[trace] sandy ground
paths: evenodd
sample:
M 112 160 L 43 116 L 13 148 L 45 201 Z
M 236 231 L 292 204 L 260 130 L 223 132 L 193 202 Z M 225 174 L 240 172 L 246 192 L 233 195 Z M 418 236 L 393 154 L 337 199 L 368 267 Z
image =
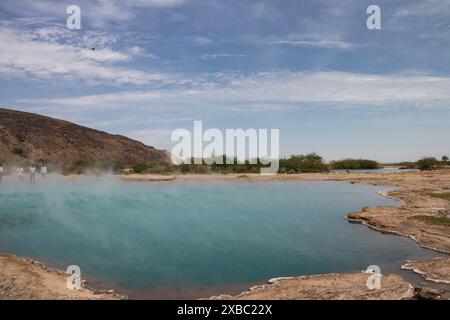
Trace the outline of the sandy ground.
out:
M 305 174 L 264 176 L 257 174 L 205 175 L 125 175 L 116 177 L 125 181 L 155 182 L 188 181 L 208 181 L 220 179 L 224 180 L 273 181 L 297 180 L 302 181 L 346 181 L 350 183 L 358 183 L 399 187 L 382 195 L 401 201 L 402 207 L 376 207 L 364 208 L 360 211 L 348 214 L 347 219 L 351 222 L 361 223 L 375 230 L 396 234 L 411 238 L 423 247 L 450 254 L 450 227 L 437 225 L 419 221 L 411 218 L 416 215 L 439 216 L 450 216 L 450 201 L 428 197 L 427 192 L 450 192 L 450 169 L 431 172 L 348 173 Z M 366 284 L 367 274 L 361 273 L 337 274 L 293 278 L 274 281 L 270 284 L 255 287 L 250 291 L 234 297 L 220 295 L 220 298 L 251 299 L 399 299 L 413 297 L 411 286 L 399 276 L 391 275 L 382 277 L 382 290 L 368 290 Z M 0 298 L 17 299 L 108 299 L 124 298 L 122 296 L 97 294 L 87 289 L 77 292 L 65 290 L 65 273 L 47 269 L 38 264 L 12 256 L 0 255 Z M 430 261 L 412 262 L 404 266 L 405 269 L 419 270 L 427 280 L 444 283 L 449 280 L 450 258 Z M 428 288 L 421 288 L 423 292 Z
M 120 179 L 124 181 L 148 182 L 154 182 L 163 181 L 161 182 L 168 181 L 172 181 L 176 179 L 176 175 L 150 175 L 148 174 L 144 175 L 134 174 L 130 174 L 128 175 L 124 175 L 120 176 Z
M 422 275 L 424 278 L 426 280 L 438 283 L 450 284 L 450 258 L 445 259 L 436 259 L 429 261 L 411 261 L 402 266 L 402 268 L 408 270 L 412 270 L 417 273 Z
M 368 289 L 367 285 L 367 281 L 370 274 L 362 273 L 342 274 L 331 274 L 316 276 L 308 276 L 302 277 L 271 280 L 268 284 L 254 287 L 248 291 L 236 296 L 223 295 L 210 298 L 214 300 L 392 300 L 414 298 L 414 288 L 408 283 L 400 277 L 396 275 L 381 276 L 380 289 Z
M 78 290 L 71 290 L 67 289 L 67 274 L 61 271 L 47 268 L 41 263 L 28 259 L 20 258 L 16 256 L 8 254 L 0 254 L 0 299 L 17 300 L 56 300 L 111 300 L 124 299 L 127 297 L 111 292 L 99 292 L 83 287 Z

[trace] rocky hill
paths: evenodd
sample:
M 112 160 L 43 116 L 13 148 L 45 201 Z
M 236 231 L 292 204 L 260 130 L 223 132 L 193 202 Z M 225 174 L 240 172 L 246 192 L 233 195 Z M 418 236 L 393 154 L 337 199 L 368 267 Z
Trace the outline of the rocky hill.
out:
M 71 164 L 80 161 L 119 163 L 123 165 L 154 161 L 169 161 L 168 152 L 159 150 L 123 136 L 110 134 L 64 121 L 35 114 L 0 108 L 0 160 L 9 165 L 44 160 L 48 162 L 63 165 Z

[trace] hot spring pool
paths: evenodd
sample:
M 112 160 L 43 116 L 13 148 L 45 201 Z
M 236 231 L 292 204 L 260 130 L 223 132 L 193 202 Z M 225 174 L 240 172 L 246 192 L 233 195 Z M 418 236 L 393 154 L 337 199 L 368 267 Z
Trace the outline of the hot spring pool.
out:
M 42 179 L 36 185 L 9 183 L 0 185 L 0 251 L 38 259 L 62 268 L 74 264 L 81 267 L 82 274 L 129 289 L 162 286 L 204 285 L 209 286 L 237 283 L 245 284 L 263 281 L 274 277 L 360 270 L 374 264 L 380 265 L 398 263 L 410 258 L 432 255 L 408 239 L 375 232 L 362 225 L 349 224 L 344 218 L 345 214 L 365 206 L 384 205 L 398 204 L 373 192 L 388 188 L 334 182 L 270 182 L 224 181 L 145 183 L 122 182 L 111 178 L 86 178 L 75 180 Z

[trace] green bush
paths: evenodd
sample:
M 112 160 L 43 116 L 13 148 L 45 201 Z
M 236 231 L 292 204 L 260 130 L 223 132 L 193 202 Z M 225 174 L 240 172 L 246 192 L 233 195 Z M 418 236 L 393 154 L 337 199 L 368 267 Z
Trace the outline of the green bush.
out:
M 439 162 L 436 158 L 432 157 L 426 157 L 422 159 L 417 161 L 416 164 L 419 170 L 424 171 L 436 169 L 438 168 L 440 163 Z
M 160 174 L 165 174 L 172 173 L 173 171 L 173 166 L 169 163 L 167 163 L 163 161 L 153 161 L 155 162 L 142 163 L 138 163 L 133 165 L 133 172 L 136 173 L 141 174 L 145 173 Z
M 283 172 L 292 173 L 309 173 L 328 172 L 329 168 L 327 164 L 325 164 L 322 157 L 315 153 L 311 153 L 306 155 L 293 155 L 289 158 L 280 160 L 280 166 Z
M 13 149 L 12 150 L 11 152 L 15 155 L 23 156 L 24 154 L 24 150 L 20 148 L 17 147 Z
M 377 169 L 380 167 L 377 161 L 364 159 L 345 159 L 337 161 L 332 161 L 330 164 L 331 168 L 337 170 L 350 170 L 373 169 Z
M 226 156 L 218 156 L 218 158 L 223 157 L 223 164 L 214 163 L 209 166 L 204 160 L 202 164 L 193 164 L 195 159 L 191 159 L 191 163 L 184 163 L 176 166 L 162 162 L 138 163 L 133 166 L 133 171 L 136 173 L 153 173 L 158 174 L 171 173 L 175 171 L 183 173 L 202 174 L 217 173 L 224 174 L 233 173 L 237 174 L 252 173 L 259 173 L 262 166 L 263 167 L 267 167 L 270 165 L 263 165 L 260 159 L 255 159 L 252 164 L 248 160 L 243 163 L 237 163 L 237 159 L 232 159 L 234 164 L 226 164 L 227 160 Z M 280 160 L 280 172 L 292 173 L 305 172 L 325 172 L 330 171 L 328 167 L 320 156 L 314 153 L 304 155 L 294 155 L 289 158 Z
M 81 159 L 74 162 L 73 167 L 72 165 L 71 173 L 82 174 L 86 172 L 89 169 L 94 167 L 94 163 L 91 159 L 85 158 L 86 159 Z
M 440 199 L 442 199 L 450 201 L 450 193 L 428 193 L 425 195 L 432 197 Z
M 185 163 L 184 163 L 180 165 L 179 164 L 180 171 L 183 173 L 189 173 L 190 171 L 190 165 Z
M 121 172 L 125 169 L 124 168 L 123 164 L 122 164 L 118 162 L 117 162 L 113 164 L 111 168 L 114 174 L 115 173 L 123 173 Z
M 149 170 L 149 165 L 146 163 L 137 163 L 132 166 L 134 174 L 135 173 L 137 173 L 139 174 L 147 172 L 148 168 Z
M 156 162 L 151 162 L 148 171 L 149 173 L 158 174 L 168 174 L 173 172 L 173 166 L 169 163 L 167 163 L 163 161 L 154 161 Z
M 210 168 L 208 165 L 202 164 L 194 164 L 184 163 L 178 166 L 178 167 L 181 173 L 185 173 L 202 174 L 208 173 L 210 172 Z
M 96 161 L 91 161 L 90 165 L 92 166 L 92 169 L 97 170 L 108 172 L 119 173 L 121 173 L 124 168 L 123 164 L 117 161 L 110 159 L 104 159 Z
M 435 225 L 446 226 L 450 227 L 450 219 L 446 217 L 441 217 L 422 215 L 416 215 L 418 216 L 413 216 L 408 219 L 413 219 L 427 223 Z

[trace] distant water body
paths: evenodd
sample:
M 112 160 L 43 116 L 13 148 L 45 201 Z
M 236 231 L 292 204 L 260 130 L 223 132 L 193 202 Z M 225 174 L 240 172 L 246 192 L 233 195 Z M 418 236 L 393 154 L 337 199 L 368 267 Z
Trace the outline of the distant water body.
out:
M 374 193 L 387 188 L 332 182 L 266 182 L 228 181 L 145 183 L 121 182 L 111 178 L 59 181 L 54 180 L 40 181 L 35 185 L 0 184 L 0 251 L 50 262 L 63 268 L 73 264 L 80 266 L 83 274 L 130 289 L 156 286 L 221 285 L 233 283 L 255 283 L 275 277 L 362 270 L 371 265 L 399 264 L 410 258 L 424 257 L 431 254 L 406 238 L 381 234 L 361 225 L 347 223 L 343 216 L 347 213 L 367 206 L 399 204 Z

